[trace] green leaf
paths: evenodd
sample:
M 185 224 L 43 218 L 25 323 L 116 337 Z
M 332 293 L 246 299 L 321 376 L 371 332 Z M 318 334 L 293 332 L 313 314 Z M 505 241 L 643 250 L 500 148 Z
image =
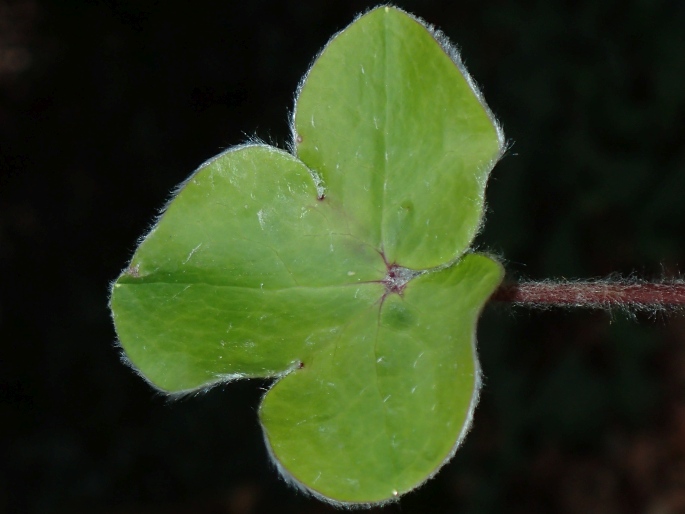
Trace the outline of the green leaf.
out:
M 357 239 L 330 229 L 330 206 L 317 200 L 315 185 L 307 168 L 288 153 L 265 146 L 246 146 L 230 150 L 206 164 L 192 176 L 137 251 L 127 271 L 116 282 L 111 302 L 119 338 L 130 359 L 156 387 L 173 392 L 191 390 L 235 377 L 269 377 L 288 371 L 334 336 L 331 331 L 379 300 L 384 286 L 377 284 L 356 285 L 383 277 L 384 265 L 375 250 Z
M 298 97 L 294 116 L 298 157 L 320 175 L 326 187 L 326 199 L 338 207 L 347 219 L 351 232 L 385 252 L 387 260 L 414 269 L 425 269 L 441 265 L 458 257 L 468 248 L 478 228 L 482 214 L 486 179 L 503 149 L 503 137 L 491 115 L 474 90 L 471 81 L 452 50 L 442 46 L 421 22 L 395 9 L 383 6 L 365 15 L 331 40 L 307 75 Z
M 431 476 L 453 453 L 465 434 L 476 402 L 479 383 L 479 371 L 473 346 L 475 322 L 484 301 L 501 280 L 501 267 L 486 257 L 469 253 L 455 266 L 416 278 L 407 286 L 403 296 L 388 295 L 381 310 L 371 308 L 360 312 L 343 327 L 337 340 L 317 353 L 305 367 L 277 382 L 265 397 L 260 414 L 273 453 L 293 478 L 322 496 L 344 502 L 379 502 L 411 490 Z
M 502 278 L 502 267 L 488 257 L 467 252 L 482 218 L 485 181 L 502 149 L 502 134 L 452 51 L 419 21 L 396 8 L 382 7 L 369 12 L 331 40 L 305 77 L 298 97 L 293 130 L 297 157 L 264 144 L 232 148 L 203 165 L 180 189 L 112 288 L 111 307 L 119 340 L 131 365 L 154 386 L 169 393 L 196 391 L 240 377 L 277 377 L 259 410 L 269 448 L 283 475 L 322 499 L 345 504 L 384 502 L 416 487 L 433 475 L 451 456 L 468 429 L 480 386 L 474 334 L 479 311 Z

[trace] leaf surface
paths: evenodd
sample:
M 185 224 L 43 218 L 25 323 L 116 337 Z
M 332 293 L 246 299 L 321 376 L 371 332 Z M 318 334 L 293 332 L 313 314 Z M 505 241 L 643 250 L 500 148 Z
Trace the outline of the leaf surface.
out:
M 463 435 L 472 413 L 479 384 L 479 369 L 475 358 L 474 335 L 476 320 L 484 302 L 501 280 L 502 268 L 488 257 L 469 253 L 455 266 L 416 278 L 408 284 L 403 297 L 389 294 L 381 309 L 375 307 L 361 312 L 342 328 L 337 340 L 314 355 L 306 366 L 280 380 L 265 397 L 260 414 L 273 453 L 293 477 L 322 496 L 344 502 L 378 502 L 408 491 L 431 476 L 452 454 Z
M 290 154 L 264 146 L 245 146 L 224 153 L 201 168 L 187 182 L 136 252 L 128 269 L 115 284 L 111 303 L 119 337 L 128 357 L 153 385 L 170 392 L 186 391 L 235 377 L 265 377 L 280 374 L 299 364 L 318 345 L 334 335 L 330 332 L 361 310 L 378 301 L 384 287 L 367 281 L 381 279 L 386 271 L 377 252 L 361 241 L 331 229 L 329 206 L 317 200 L 316 188 L 308 170 Z
M 480 384 L 474 337 L 478 314 L 502 277 L 502 266 L 488 257 L 467 251 L 481 223 L 486 177 L 502 150 L 502 134 L 462 66 L 446 44 L 418 20 L 397 9 L 382 6 L 359 18 L 327 45 L 301 83 L 293 124 L 295 156 L 267 145 L 244 145 L 224 152 L 201 167 L 181 187 L 112 288 L 111 306 L 118 337 L 129 362 L 153 385 L 169 393 L 196 391 L 240 377 L 276 377 L 259 410 L 270 452 L 284 475 L 317 496 L 337 504 L 373 504 L 390 500 L 422 484 L 450 458 L 469 427 Z
M 345 212 L 353 233 L 384 251 L 387 259 L 413 269 L 426 269 L 441 265 L 456 258 L 468 248 L 480 224 L 487 176 L 503 149 L 503 136 L 451 49 L 440 44 L 421 22 L 394 8 L 380 7 L 363 16 L 331 40 L 306 76 L 297 100 L 295 119 L 297 154 L 303 162 L 321 175 L 326 188 L 326 198 Z

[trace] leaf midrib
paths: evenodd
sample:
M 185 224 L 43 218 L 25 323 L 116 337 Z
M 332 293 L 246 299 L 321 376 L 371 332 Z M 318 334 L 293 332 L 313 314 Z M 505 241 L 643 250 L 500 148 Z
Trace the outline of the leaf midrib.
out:
M 323 286 L 294 286 L 277 288 L 241 286 L 229 284 L 221 284 L 204 281 L 182 281 L 154 280 L 147 280 L 144 278 L 138 278 L 131 281 L 117 281 L 115 287 L 128 286 L 159 285 L 157 284 L 168 285 L 188 286 L 199 285 L 212 287 L 260 292 L 284 292 L 296 290 L 324 290 L 364 286 L 383 285 L 381 281 L 374 281 L 344 284 Z

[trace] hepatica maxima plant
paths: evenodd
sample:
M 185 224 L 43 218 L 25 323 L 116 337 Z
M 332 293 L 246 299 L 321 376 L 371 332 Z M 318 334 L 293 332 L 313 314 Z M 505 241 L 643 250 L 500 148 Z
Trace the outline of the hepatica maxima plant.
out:
M 151 385 L 171 395 L 204 390 L 216 384 L 242 378 L 275 378 L 258 411 L 267 445 L 277 467 L 287 479 L 318 497 L 339 504 L 373 504 L 390 500 L 422 484 L 450 459 L 468 431 L 481 383 L 474 336 L 478 314 L 503 277 L 503 269 L 492 257 L 469 250 L 482 219 L 487 176 L 503 151 L 503 134 L 453 49 L 443 36 L 416 18 L 394 7 L 382 6 L 363 15 L 329 41 L 301 82 L 292 119 L 292 140 L 289 152 L 263 144 L 248 144 L 231 148 L 203 164 L 181 187 L 135 253 L 132 261 L 113 285 L 111 303 L 116 330 L 127 360 Z

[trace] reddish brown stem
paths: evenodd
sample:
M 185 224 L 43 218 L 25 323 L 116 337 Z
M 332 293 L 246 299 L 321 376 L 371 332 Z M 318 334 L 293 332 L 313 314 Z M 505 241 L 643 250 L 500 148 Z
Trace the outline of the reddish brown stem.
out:
M 585 282 L 546 282 L 527 282 L 503 284 L 492 296 L 492 301 L 508 302 L 525 306 L 551 307 L 555 306 L 566 307 L 570 306 L 585 307 L 637 307 L 658 309 L 673 306 L 685 305 L 685 281 L 662 282 L 658 283 L 601 281 Z

